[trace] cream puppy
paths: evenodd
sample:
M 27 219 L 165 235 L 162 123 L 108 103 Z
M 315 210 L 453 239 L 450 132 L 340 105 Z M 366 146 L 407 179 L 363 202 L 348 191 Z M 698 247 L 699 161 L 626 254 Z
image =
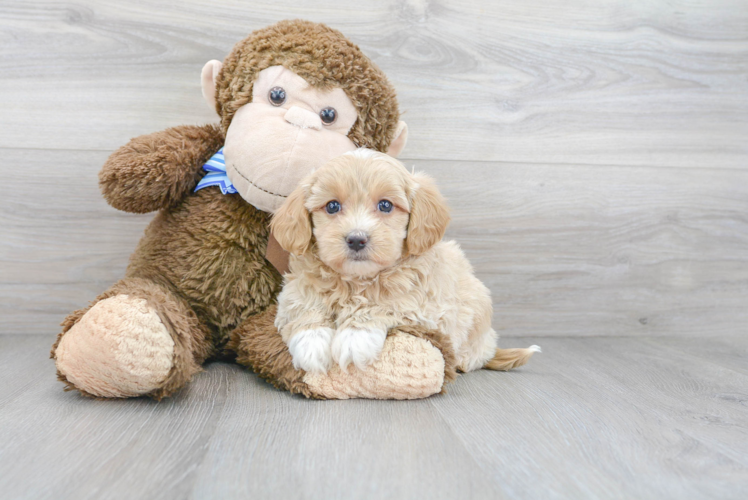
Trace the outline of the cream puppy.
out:
M 489 290 L 474 276 L 471 265 L 455 241 L 441 241 L 450 218 L 447 205 L 431 179 L 420 173 L 411 174 L 394 158 L 370 150 L 360 149 L 334 159 L 306 178 L 274 215 L 271 226 L 276 239 L 292 256 L 279 301 L 276 324 L 289 348 L 295 366 L 309 372 L 326 372 L 334 360 L 343 369 L 352 363 L 361 370 L 378 357 L 390 328 L 405 325 L 422 325 L 447 335 L 455 352 L 458 369 L 465 372 L 481 368 L 506 370 L 526 363 L 539 348 L 497 350 L 497 333 L 491 328 L 492 306 Z

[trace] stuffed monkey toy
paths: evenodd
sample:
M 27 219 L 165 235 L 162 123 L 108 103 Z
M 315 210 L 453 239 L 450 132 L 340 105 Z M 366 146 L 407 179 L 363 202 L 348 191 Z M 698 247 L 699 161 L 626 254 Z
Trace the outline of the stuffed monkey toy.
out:
M 186 384 L 208 359 L 231 358 L 250 368 L 277 387 L 313 398 L 422 398 L 441 391 L 444 383 L 455 376 L 453 352 L 440 333 L 411 327 L 391 330 L 381 356 L 365 370 L 332 368 L 327 374 L 309 374 L 294 368 L 290 354 L 274 324 L 277 297 L 283 278 L 271 261 L 283 270 L 283 253 L 269 232 L 269 218 L 304 176 L 334 157 L 362 146 L 397 156 L 406 144 L 407 128 L 400 120 L 395 91 L 383 73 L 357 47 L 337 31 L 317 23 L 287 20 L 257 31 L 236 45 L 223 63 L 210 60 L 202 70 L 202 93 L 221 118 L 219 125 L 181 126 L 135 138 L 111 155 L 98 175 L 105 200 L 117 209 L 134 213 L 158 211 L 131 257 L 125 277 L 95 299 L 89 307 L 70 313 L 51 351 L 60 381 L 88 396 L 114 398 L 146 396 L 158 399 L 169 396 Z

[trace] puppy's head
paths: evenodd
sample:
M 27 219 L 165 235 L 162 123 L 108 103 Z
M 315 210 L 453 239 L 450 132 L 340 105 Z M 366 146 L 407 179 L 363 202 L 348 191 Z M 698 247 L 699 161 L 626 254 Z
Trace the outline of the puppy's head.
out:
M 271 225 L 275 237 L 282 247 L 296 255 L 301 255 L 311 248 L 312 241 L 316 239 L 319 258 L 327 265 L 341 274 L 349 276 L 372 277 L 384 269 L 393 266 L 404 256 L 422 254 L 442 239 L 449 220 L 448 207 L 431 179 L 422 174 L 411 174 L 396 159 L 363 148 L 334 159 L 306 178 L 274 215 Z

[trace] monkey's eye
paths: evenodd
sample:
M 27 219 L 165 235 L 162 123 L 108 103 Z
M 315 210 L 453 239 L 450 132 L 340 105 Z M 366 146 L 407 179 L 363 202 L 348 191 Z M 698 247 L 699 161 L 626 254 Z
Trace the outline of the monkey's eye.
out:
M 326 212 L 329 214 L 334 214 L 340 211 L 341 207 L 339 202 L 335 200 L 328 202 L 325 208 L 326 208 Z
M 327 107 L 320 111 L 320 117 L 322 121 L 325 125 L 329 125 L 336 121 L 337 113 L 335 109 L 331 107 Z
M 378 209 L 382 212 L 387 213 L 391 212 L 393 208 L 393 204 L 390 201 L 386 200 L 380 200 L 378 204 Z
M 285 90 L 281 87 L 274 87 L 269 91 L 268 96 L 269 102 L 274 106 L 280 106 L 285 102 L 286 98 L 286 94 Z

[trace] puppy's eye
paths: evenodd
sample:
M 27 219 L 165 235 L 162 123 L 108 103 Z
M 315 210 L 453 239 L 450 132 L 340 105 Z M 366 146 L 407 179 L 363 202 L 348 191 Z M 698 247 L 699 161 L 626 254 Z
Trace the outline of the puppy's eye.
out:
M 320 111 L 320 117 L 322 121 L 325 125 L 329 125 L 336 121 L 337 113 L 335 109 L 331 107 L 327 107 Z
M 378 206 L 379 211 L 387 213 L 391 212 L 393 208 L 393 204 L 390 201 L 386 200 L 383 200 L 379 201 Z
M 325 208 L 326 208 L 326 212 L 329 214 L 334 214 L 338 212 L 339 212 L 341 207 L 339 202 L 334 200 L 329 202 L 328 202 Z
M 286 98 L 286 94 L 285 90 L 281 87 L 274 87 L 269 91 L 268 95 L 268 99 L 270 103 L 274 106 L 280 106 L 285 102 Z

